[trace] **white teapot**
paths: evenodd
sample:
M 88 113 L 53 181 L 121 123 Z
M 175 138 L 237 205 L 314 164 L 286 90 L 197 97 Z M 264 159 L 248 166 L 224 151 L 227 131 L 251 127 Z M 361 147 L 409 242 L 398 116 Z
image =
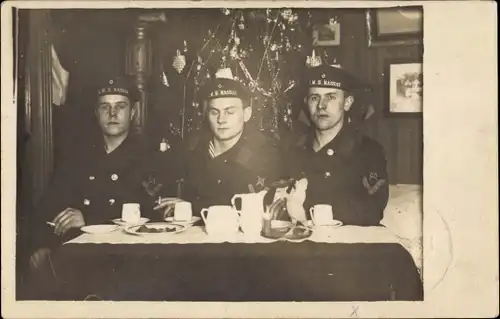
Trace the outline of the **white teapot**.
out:
M 201 210 L 201 216 L 205 224 L 205 228 L 208 235 L 225 235 L 237 233 L 239 228 L 239 216 L 237 211 L 232 207 L 228 205 L 216 205 Z

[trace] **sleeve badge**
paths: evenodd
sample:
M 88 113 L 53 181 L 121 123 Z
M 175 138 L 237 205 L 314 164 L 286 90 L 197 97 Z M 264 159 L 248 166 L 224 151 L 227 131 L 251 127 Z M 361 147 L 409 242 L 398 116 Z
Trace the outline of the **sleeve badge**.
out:
M 386 184 L 386 180 L 385 179 L 379 178 L 378 174 L 375 172 L 371 172 L 367 175 L 369 176 L 364 176 L 362 181 L 363 185 L 367 190 L 369 195 L 372 195 L 376 193 L 380 188 Z

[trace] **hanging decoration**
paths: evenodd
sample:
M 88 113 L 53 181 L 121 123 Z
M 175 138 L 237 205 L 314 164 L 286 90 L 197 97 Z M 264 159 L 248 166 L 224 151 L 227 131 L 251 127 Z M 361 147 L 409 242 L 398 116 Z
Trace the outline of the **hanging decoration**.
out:
M 180 74 L 183 70 L 186 65 L 186 58 L 185 56 L 181 54 L 180 50 L 177 50 L 177 53 L 173 60 L 173 66 L 176 71 Z
M 322 60 L 321 57 L 316 55 L 316 52 L 313 48 L 311 56 L 307 56 L 306 61 L 306 65 L 310 68 L 317 67 L 321 65 L 322 64 Z

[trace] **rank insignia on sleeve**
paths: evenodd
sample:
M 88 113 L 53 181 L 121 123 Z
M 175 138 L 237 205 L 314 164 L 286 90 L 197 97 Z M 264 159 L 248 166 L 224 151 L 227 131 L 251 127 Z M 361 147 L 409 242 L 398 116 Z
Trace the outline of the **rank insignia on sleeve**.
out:
M 385 179 L 381 179 L 376 172 L 371 172 L 368 176 L 364 176 L 362 181 L 363 185 L 368 191 L 369 195 L 372 195 L 376 193 L 381 187 L 385 185 L 386 181 Z
M 371 184 L 375 184 L 378 180 L 378 174 L 375 172 L 370 172 L 368 178 L 368 182 Z

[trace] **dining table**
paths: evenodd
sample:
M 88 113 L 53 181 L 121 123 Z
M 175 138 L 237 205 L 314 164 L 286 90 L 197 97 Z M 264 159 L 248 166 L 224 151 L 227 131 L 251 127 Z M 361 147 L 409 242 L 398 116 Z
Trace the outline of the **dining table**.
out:
M 109 233 L 99 234 L 84 233 L 65 243 L 52 253 L 47 269 L 34 276 L 33 285 L 28 289 L 24 300 L 65 300 L 148 301 L 218 301 L 227 302 L 274 301 L 360 301 L 423 300 L 423 283 L 414 259 L 398 237 L 385 226 L 344 226 L 332 228 L 327 231 L 313 231 L 311 236 L 299 241 L 289 241 L 258 236 L 248 236 L 241 232 L 225 236 L 208 235 L 204 227 L 195 225 L 177 233 L 165 233 L 141 235 L 130 234 L 124 226 Z

